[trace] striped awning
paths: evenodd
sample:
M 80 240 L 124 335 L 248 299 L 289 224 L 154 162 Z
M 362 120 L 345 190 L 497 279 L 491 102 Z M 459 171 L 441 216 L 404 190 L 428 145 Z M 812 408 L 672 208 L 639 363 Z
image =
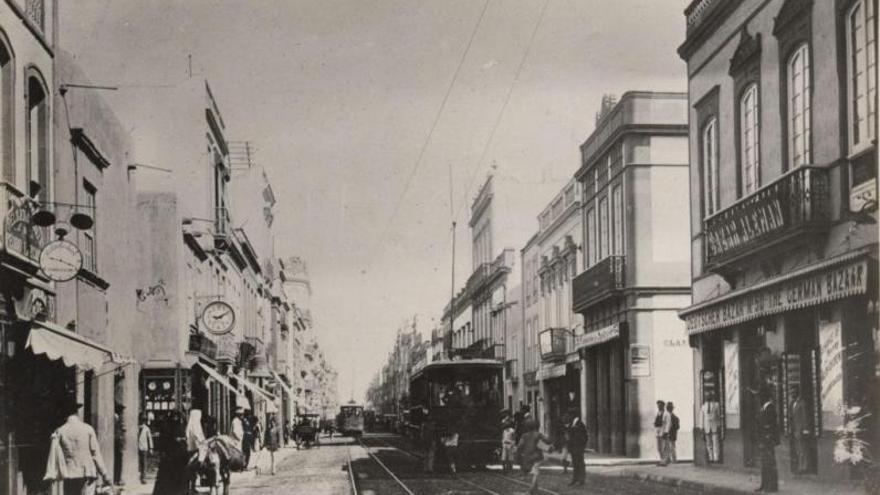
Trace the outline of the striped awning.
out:
M 48 322 L 34 320 L 25 347 L 30 349 L 35 354 L 42 354 L 51 360 L 60 360 L 68 367 L 78 367 L 89 370 L 95 370 L 108 363 L 119 364 L 126 364 L 134 361 L 130 358 L 115 353 L 109 348 L 81 335 Z
M 275 395 L 267 391 L 261 387 L 244 377 L 240 375 L 237 378 L 239 383 L 243 384 L 247 388 L 254 394 L 263 398 L 271 402 L 273 402 L 278 399 Z
M 229 382 L 228 379 L 212 368 L 200 362 L 195 363 L 202 368 L 210 377 L 225 387 L 232 392 L 237 395 L 243 395 L 240 391 Z

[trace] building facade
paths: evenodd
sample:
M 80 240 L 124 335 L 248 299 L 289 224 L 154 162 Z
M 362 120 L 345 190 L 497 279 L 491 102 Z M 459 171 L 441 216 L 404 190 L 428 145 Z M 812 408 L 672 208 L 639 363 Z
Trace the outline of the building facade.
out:
M 590 434 L 589 446 L 599 452 L 654 459 L 658 456 L 653 423 L 657 399 L 677 403 L 681 426 L 678 444 L 679 458 L 690 458 L 693 391 L 680 378 L 692 375 L 692 357 L 684 326 L 675 313 L 690 303 L 689 242 L 687 224 L 687 95 L 676 93 L 627 92 L 598 119 L 596 129 L 581 147 L 582 164 L 575 176 L 582 186 L 583 270 L 571 281 L 572 309 L 583 316 L 585 332 L 575 338 L 574 346 L 583 361 L 583 391 L 586 398 L 584 419 Z
M 682 314 L 695 353 L 694 376 L 695 413 L 710 393 L 720 397 L 723 411 L 722 465 L 734 469 L 754 469 L 759 466 L 753 421 L 760 403 L 756 391 L 769 386 L 777 406 L 779 427 L 784 436 L 778 456 L 782 478 L 806 471 L 824 478 L 844 478 L 854 474 L 850 466 L 835 463 L 835 429 L 863 413 L 870 417 L 859 425 L 876 458 L 878 369 L 877 280 L 877 183 L 876 0 L 793 1 L 693 1 L 686 10 L 687 36 L 678 52 L 688 65 L 693 302 Z M 797 466 L 793 429 L 805 430 L 806 465 Z M 806 423 L 795 425 L 790 409 L 797 393 L 808 411 Z M 696 435 L 698 464 L 707 462 L 701 435 Z

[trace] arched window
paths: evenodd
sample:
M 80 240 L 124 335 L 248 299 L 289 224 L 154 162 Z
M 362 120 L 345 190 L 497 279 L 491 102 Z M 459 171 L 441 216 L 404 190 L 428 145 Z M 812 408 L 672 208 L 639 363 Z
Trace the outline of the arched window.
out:
M 27 91 L 26 136 L 26 180 L 28 184 L 33 181 L 42 186 L 38 197 L 42 201 L 49 201 L 50 182 L 48 138 L 49 110 L 48 94 L 40 77 L 34 72 L 27 77 Z
M 748 195 L 760 187 L 760 146 L 759 137 L 760 129 L 759 116 L 758 87 L 756 83 L 752 83 L 744 90 L 740 99 L 739 109 L 740 115 L 740 159 L 742 191 L 742 195 Z
M 0 157 L 3 163 L 1 180 L 15 184 L 14 135 L 14 108 L 13 104 L 14 98 L 14 63 L 12 51 L 4 37 L 0 33 Z
M 718 148 L 717 119 L 713 117 L 704 125 L 701 136 L 702 162 L 704 185 L 703 183 L 704 192 L 705 212 L 706 216 L 711 215 L 717 211 L 720 206 L 719 193 L 718 168 Z
M 849 83 L 849 98 L 848 107 L 850 152 L 856 152 L 869 145 L 876 135 L 876 71 L 876 21 L 873 1 L 859 0 L 848 10 L 846 20 L 847 50 L 847 68 Z
M 787 114 L 789 130 L 788 149 L 791 168 L 810 163 L 811 159 L 811 98 L 810 75 L 810 56 L 808 44 L 802 43 L 793 53 L 789 59 L 787 66 L 788 105 Z

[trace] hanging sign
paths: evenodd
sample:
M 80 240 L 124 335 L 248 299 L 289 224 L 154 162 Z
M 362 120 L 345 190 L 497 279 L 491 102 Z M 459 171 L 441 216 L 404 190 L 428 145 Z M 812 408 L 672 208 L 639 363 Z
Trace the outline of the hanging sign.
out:
M 586 332 L 575 337 L 575 348 L 578 350 L 590 347 L 604 343 L 619 337 L 620 335 L 620 323 L 616 323 L 596 330 Z
M 630 344 L 631 377 L 647 377 L 651 375 L 651 361 L 650 346 L 645 344 Z

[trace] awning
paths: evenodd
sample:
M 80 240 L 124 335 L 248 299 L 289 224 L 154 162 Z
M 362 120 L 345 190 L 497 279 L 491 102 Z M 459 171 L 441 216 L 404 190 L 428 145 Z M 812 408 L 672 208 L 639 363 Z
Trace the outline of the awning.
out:
M 75 366 L 86 369 L 94 370 L 99 368 L 106 363 L 126 364 L 134 361 L 129 358 L 124 357 L 115 353 L 110 349 L 83 336 L 49 322 L 33 321 L 33 326 L 30 331 L 25 347 L 31 349 L 34 354 L 44 354 L 49 360 L 56 360 L 61 359 L 66 366 L 71 367 Z
M 219 383 L 224 386 L 232 392 L 237 395 L 242 393 L 234 387 L 225 377 L 211 367 L 206 365 L 201 362 L 195 363 L 202 368 L 210 377 Z
M 539 381 L 565 376 L 566 372 L 566 364 L 564 363 L 554 365 L 550 365 L 542 364 L 541 368 L 537 370 L 536 375 L 536 379 Z
M 271 373 L 276 381 L 277 381 L 285 392 L 291 397 L 295 395 L 291 387 L 272 369 Z
M 588 331 L 575 337 L 575 348 L 579 350 L 599 345 L 619 337 L 621 330 L 621 323 L 620 322 L 595 330 Z
M 238 378 L 239 383 L 241 383 L 252 392 L 258 395 L 271 402 L 272 402 L 278 399 L 271 393 L 267 391 L 255 384 L 249 380 L 240 375 L 236 378 Z

